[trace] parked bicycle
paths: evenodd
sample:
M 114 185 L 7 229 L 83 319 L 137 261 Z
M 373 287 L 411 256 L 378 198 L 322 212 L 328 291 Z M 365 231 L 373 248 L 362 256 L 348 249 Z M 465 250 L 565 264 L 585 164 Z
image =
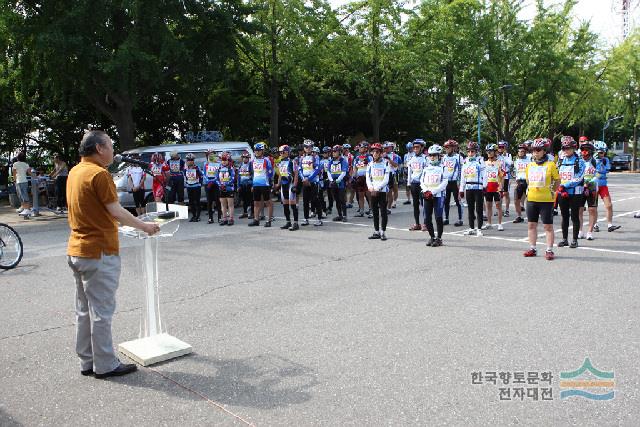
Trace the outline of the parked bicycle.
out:
M 4 270 L 15 268 L 19 263 L 23 255 L 23 245 L 20 236 L 13 228 L 6 224 L 0 223 L 0 269 L 6 269 Z

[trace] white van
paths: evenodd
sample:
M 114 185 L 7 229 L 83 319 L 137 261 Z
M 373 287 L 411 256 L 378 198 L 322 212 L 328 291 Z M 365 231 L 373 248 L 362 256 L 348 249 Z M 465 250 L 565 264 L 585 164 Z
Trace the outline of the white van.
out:
M 206 143 L 180 144 L 172 144 L 141 147 L 124 152 L 123 155 L 139 155 L 141 160 L 145 162 L 150 162 L 151 156 L 157 152 L 163 155 L 164 159 L 169 159 L 169 153 L 176 150 L 184 161 L 187 152 L 195 155 L 195 163 L 202 169 L 206 159 L 206 151 L 213 150 L 218 153 L 229 152 L 235 165 L 240 164 L 242 153 L 246 151 L 253 157 L 253 150 L 248 142 L 235 142 L 222 141 L 224 142 Z M 135 206 L 132 194 L 132 190 L 129 186 L 126 171 L 129 165 L 124 162 L 113 166 L 116 168 L 113 177 L 120 203 L 124 208 L 134 208 Z M 148 173 L 145 180 L 145 197 L 148 203 L 153 201 L 152 188 L 152 177 Z M 205 186 L 202 186 L 201 201 L 206 202 Z M 185 203 L 189 200 L 185 190 Z

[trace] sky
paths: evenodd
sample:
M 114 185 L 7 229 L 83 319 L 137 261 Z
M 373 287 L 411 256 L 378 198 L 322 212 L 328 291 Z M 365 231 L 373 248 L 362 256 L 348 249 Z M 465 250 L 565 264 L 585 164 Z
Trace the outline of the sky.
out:
M 600 35 L 605 45 L 611 46 L 619 43 L 622 39 L 622 17 L 619 13 L 622 4 L 622 0 L 579 0 L 574 9 L 574 23 L 589 21 L 593 31 Z M 640 0 L 631 0 L 631 6 L 630 21 L 632 30 L 635 26 L 640 25 Z M 535 13 L 535 1 L 531 0 L 526 0 L 526 5 L 522 13 L 522 19 L 531 19 Z M 329 0 L 335 6 L 339 6 L 348 2 L 348 0 Z M 545 4 L 549 5 L 562 3 L 562 0 L 545 0 Z

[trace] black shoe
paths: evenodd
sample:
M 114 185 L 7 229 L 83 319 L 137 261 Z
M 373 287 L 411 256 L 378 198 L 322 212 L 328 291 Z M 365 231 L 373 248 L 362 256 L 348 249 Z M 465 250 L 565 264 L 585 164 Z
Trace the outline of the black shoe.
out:
M 246 212 L 242 214 L 238 217 L 241 219 L 247 218 L 248 216 L 248 215 Z
M 259 226 L 259 222 L 258 220 L 254 220 L 247 225 L 251 227 L 258 226 Z
M 371 236 L 368 237 L 368 239 L 380 239 L 381 237 L 379 233 L 378 232 L 374 232 Z
M 337 216 L 333 218 L 332 221 L 337 222 L 341 221 L 344 219 L 340 216 Z
M 222 226 L 227 225 L 227 220 L 223 220 L 219 222 L 219 225 Z
M 288 229 L 292 226 L 291 222 L 286 222 L 282 227 L 281 225 L 280 229 Z
M 612 232 L 622 227 L 618 225 L 612 225 L 608 227 L 608 232 Z
M 461 220 L 459 220 L 453 224 L 455 225 L 453 226 L 458 227 L 463 225 L 463 221 Z
M 524 222 L 523 218 L 519 216 L 514 219 L 513 223 L 520 223 Z
M 112 371 L 106 373 L 100 374 L 95 373 L 95 378 L 102 379 L 115 376 L 120 376 L 128 374 L 136 371 L 138 367 L 134 364 L 125 364 L 121 363 L 118 367 Z
M 577 240 L 573 240 L 569 246 L 571 248 L 576 248 L 578 247 L 578 243 Z
M 195 220 L 195 222 L 200 222 L 200 217 L 196 217 Z
M 426 246 L 429 246 L 430 247 L 434 245 L 435 240 L 434 238 L 430 238 L 428 242 L 427 241 Z
M 411 203 L 412 202 L 408 200 L 404 202 L 403 201 L 403 205 L 410 205 Z
M 444 219 L 443 224 L 444 225 L 449 225 L 449 221 L 448 219 Z
M 196 218 L 194 217 L 193 217 L 188 221 L 191 222 L 196 222 Z
M 214 222 L 213 218 L 209 218 L 208 220 L 208 224 L 210 224 L 214 223 Z
M 386 241 L 387 239 L 386 234 L 383 232 L 380 236 L 381 241 Z
M 263 215 L 261 215 L 259 219 L 261 220 L 265 220 L 265 216 Z
M 94 376 L 94 372 L 93 369 L 89 369 L 85 370 L 81 370 L 81 372 L 80 372 L 82 376 Z
M 556 209 L 553 210 L 553 215 L 556 216 L 558 216 L 558 210 Z
M 299 230 L 299 224 L 296 222 L 294 222 L 292 226 L 289 229 L 289 231 L 294 231 Z
M 435 247 L 442 246 L 442 240 L 440 238 L 436 238 L 432 246 Z
M 347 222 L 347 217 L 345 216 L 343 217 L 342 218 L 342 222 Z
M 271 221 L 266 221 L 264 225 L 264 227 L 271 227 Z
M 559 247 L 563 247 L 568 246 L 568 241 L 565 239 L 564 239 L 559 242 L 558 242 L 557 246 Z
M 308 226 L 309 224 L 309 223 L 308 219 L 306 219 L 302 222 L 302 226 Z

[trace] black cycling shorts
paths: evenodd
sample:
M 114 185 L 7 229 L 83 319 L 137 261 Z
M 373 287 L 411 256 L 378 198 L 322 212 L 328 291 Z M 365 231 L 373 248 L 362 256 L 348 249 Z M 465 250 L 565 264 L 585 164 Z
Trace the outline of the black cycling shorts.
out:
M 389 175 L 389 183 L 388 181 L 389 188 L 393 187 L 395 182 L 395 173 L 391 172 Z
M 145 189 L 140 189 L 140 190 L 132 192 L 133 197 L 136 208 L 141 208 L 146 207 L 145 193 Z
M 522 199 L 526 193 L 528 186 L 526 180 L 517 180 L 516 183 L 516 188 L 515 192 L 516 196 L 518 199 Z
M 543 224 L 553 224 L 553 202 L 537 202 L 527 201 L 526 207 L 526 211 L 527 217 L 528 222 L 538 223 L 540 219 Z
M 253 189 L 253 200 L 256 201 L 269 201 L 271 196 L 271 187 L 261 186 L 254 186 Z
M 591 191 L 588 197 L 583 194 L 582 199 L 581 206 L 587 205 L 587 207 L 591 208 L 599 206 L 598 205 L 598 195 L 597 191 Z
M 500 193 L 498 192 L 489 192 L 485 193 L 485 200 L 488 202 L 493 202 L 491 201 L 499 202 L 501 199 Z
M 221 191 L 219 197 L 222 198 L 234 198 L 234 191 Z
M 508 192 L 510 187 L 509 185 L 510 181 L 510 179 L 509 178 L 505 178 L 503 181 L 503 191 Z

